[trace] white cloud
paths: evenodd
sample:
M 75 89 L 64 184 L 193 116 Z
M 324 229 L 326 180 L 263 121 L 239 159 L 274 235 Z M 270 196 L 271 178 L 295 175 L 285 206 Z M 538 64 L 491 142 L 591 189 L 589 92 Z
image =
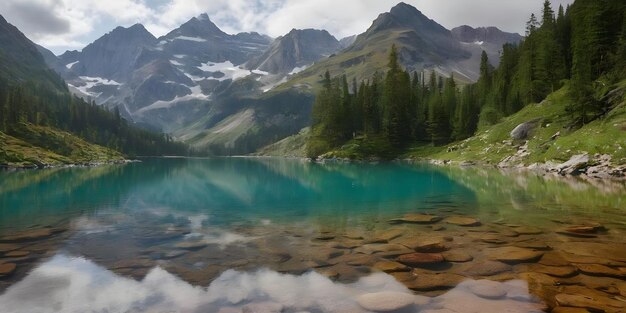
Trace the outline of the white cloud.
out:
M 129 26 L 135 23 L 141 23 L 156 36 L 163 35 L 193 17 L 206 12 L 219 27 L 229 33 L 245 31 L 255 31 L 275 37 L 285 34 L 293 28 L 311 28 L 326 29 L 338 38 L 363 32 L 379 14 L 387 11 L 400 1 L 394 0 L 318 0 L 314 1 L 292 0 L 105 0 L 1 0 L 0 13 L 33 40 L 58 52 L 65 48 L 75 48 L 93 41 L 117 26 Z M 467 24 L 473 26 L 497 26 L 504 30 L 523 33 L 525 22 L 531 12 L 539 12 L 543 1 L 495 0 L 404 0 L 447 28 Z M 555 11 L 559 4 L 568 4 L 574 0 L 553 0 Z M 32 18 L 32 14 L 50 14 L 41 18 Z

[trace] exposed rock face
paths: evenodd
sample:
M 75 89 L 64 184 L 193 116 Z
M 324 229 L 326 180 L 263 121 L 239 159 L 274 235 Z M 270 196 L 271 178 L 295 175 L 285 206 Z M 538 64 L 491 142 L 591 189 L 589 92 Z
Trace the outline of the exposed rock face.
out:
M 293 29 L 289 33 L 282 37 L 277 38 L 263 55 L 247 63 L 247 68 L 256 69 L 272 73 L 289 73 L 297 69 L 301 69 L 314 63 L 315 62 L 336 52 L 342 48 L 340 42 L 326 31 L 324 30 L 307 29 L 301 30 Z
M 31 41 L 18 29 L 9 23 L 0 15 L 0 46 L 2 46 L 2 68 L 0 71 L 0 79 L 10 81 L 34 81 L 44 84 L 50 89 L 61 90 L 65 89 L 62 79 L 57 75 L 46 67 L 45 61 L 36 45 Z
M 339 41 L 342 48 L 343 49 L 347 48 L 348 47 L 353 44 L 357 37 L 357 35 L 351 35 L 353 36 L 348 36 L 341 39 Z
M 462 25 L 451 30 L 451 32 L 455 38 L 462 42 L 471 43 L 477 42 L 490 43 L 502 46 L 507 43 L 519 43 L 523 38 L 522 36 L 516 33 L 510 33 L 502 31 L 495 27 L 483 27 L 473 28 L 467 25 Z
M 391 9 L 390 12 L 381 14 L 364 34 L 359 35 L 354 43 L 345 51 L 358 51 L 362 50 L 374 40 L 380 34 L 392 30 L 396 30 L 400 29 L 407 30 L 404 40 L 408 45 L 399 50 L 400 59 L 403 64 L 408 65 L 419 63 L 437 64 L 437 62 L 433 57 L 448 59 L 464 59 L 469 58 L 471 54 L 466 51 L 457 40 L 453 37 L 451 32 L 439 24 L 424 15 L 414 7 L 404 3 L 400 3 Z
M 67 61 L 69 65 L 68 69 L 80 76 L 102 77 L 117 81 L 123 81 L 127 79 L 134 69 L 138 66 L 145 49 L 149 49 L 155 42 L 156 38 L 150 33 L 140 24 L 136 24 L 128 28 L 118 27 L 85 47 L 75 59 L 69 56 L 61 56 L 62 59 Z

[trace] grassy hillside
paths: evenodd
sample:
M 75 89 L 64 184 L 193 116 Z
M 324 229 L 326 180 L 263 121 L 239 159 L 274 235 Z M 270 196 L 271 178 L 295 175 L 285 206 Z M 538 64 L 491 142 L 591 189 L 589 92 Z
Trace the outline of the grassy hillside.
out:
M 267 146 L 261 149 L 253 155 L 264 156 L 275 156 L 294 157 L 298 157 L 302 158 L 306 157 L 306 146 L 310 133 L 310 127 L 308 127 L 303 129 L 297 134 L 287 137 L 273 144 Z
M 0 167 L 21 167 L 26 168 L 50 166 L 55 166 L 67 164 L 81 164 L 116 161 L 120 161 L 124 159 L 122 154 L 116 151 L 87 142 L 82 139 L 67 132 L 48 127 L 29 124 L 21 124 L 14 137 L 0 132 Z
M 515 154 L 524 142 L 515 142 L 511 140 L 510 133 L 516 126 L 529 121 L 536 121 L 536 126 L 528 138 L 528 155 L 521 158 L 520 162 L 526 165 L 539 162 L 544 163 L 549 161 L 560 162 L 567 161 L 571 156 L 583 153 L 596 154 L 607 154 L 612 156 L 612 162 L 617 165 L 626 164 L 626 81 L 622 81 L 613 90 L 612 110 L 605 115 L 578 129 L 571 129 L 571 119 L 566 111 L 566 107 L 572 103 L 567 91 L 569 87 L 567 86 L 549 95 L 546 100 L 538 104 L 530 104 L 519 112 L 502 120 L 498 124 L 478 130 L 476 135 L 466 140 L 440 148 L 426 147 L 414 147 L 407 155 L 408 157 L 463 161 L 474 161 L 490 164 L 497 164 L 507 157 Z

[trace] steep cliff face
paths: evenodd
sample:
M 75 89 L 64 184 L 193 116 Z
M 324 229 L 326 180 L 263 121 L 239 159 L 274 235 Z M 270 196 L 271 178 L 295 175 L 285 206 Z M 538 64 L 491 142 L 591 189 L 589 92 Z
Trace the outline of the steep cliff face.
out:
M 248 67 L 272 73 L 289 73 L 293 71 L 297 68 L 303 68 L 311 64 L 336 52 L 342 48 L 340 42 L 334 37 L 324 30 L 307 29 L 301 30 L 293 29 L 286 35 L 276 39 L 264 54 L 248 63 Z

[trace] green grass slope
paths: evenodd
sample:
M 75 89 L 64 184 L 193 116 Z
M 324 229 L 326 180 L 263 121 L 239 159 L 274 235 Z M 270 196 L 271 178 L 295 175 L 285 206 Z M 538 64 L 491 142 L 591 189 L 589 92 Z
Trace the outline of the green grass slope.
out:
M 302 158 L 306 157 L 306 152 L 307 142 L 309 138 L 310 134 L 310 127 L 308 127 L 303 129 L 297 134 L 287 137 L 277 142 L 262 148 L 257 152 L 252 155 L 259 156 L 272 156 L 293 157 L 297 157 Z
M 572 128 L 566 108 L 573 101 L 568 95 L 568 87 L 566 86 L 550 95 L 542 103 L 529 105 L 519 112 L 502 120 L 498 124 L 479 130 L 475 136 L 461 142 L 454 143 L 446 147 L 436 148 L 430 147 L 426 148 L 417 147 L 408 153 L 407 157 L 426 158 L 459 161 L 473 161 L 490 164 L 497 164 L 507 157 L 516 154 L 519 147 L 525 142 L 515 142 L 511 140 L 510 133 L 516 126 L 525 122 L 536 120 L 537 125 L 528 138 L 528 154 L 521 158 L 520 162 L 526 165 L 551 161 L 556 162 L 565 162 L 573 155 L 587 153 L 591 155 L 598 154 L 609 154 L 612 158 L 612 163 L 616 165 L 626 164 L 626 81 L 622 81 L 613 89 L 613 94 L 619 95 L 613 102 L 612 110 L 605 115 L 580 128 Z
M 0 167 L 10 167 L 25 168 L 66 165 L 67 164 L 81 164 L 120 161 L 124 159 L 123 155 L 118 152 L 104 147 L 89 143 L 78 137 L 69 133 L 53 128 L 28 124 L 21 124 L 12 136 L 0 132 Z

